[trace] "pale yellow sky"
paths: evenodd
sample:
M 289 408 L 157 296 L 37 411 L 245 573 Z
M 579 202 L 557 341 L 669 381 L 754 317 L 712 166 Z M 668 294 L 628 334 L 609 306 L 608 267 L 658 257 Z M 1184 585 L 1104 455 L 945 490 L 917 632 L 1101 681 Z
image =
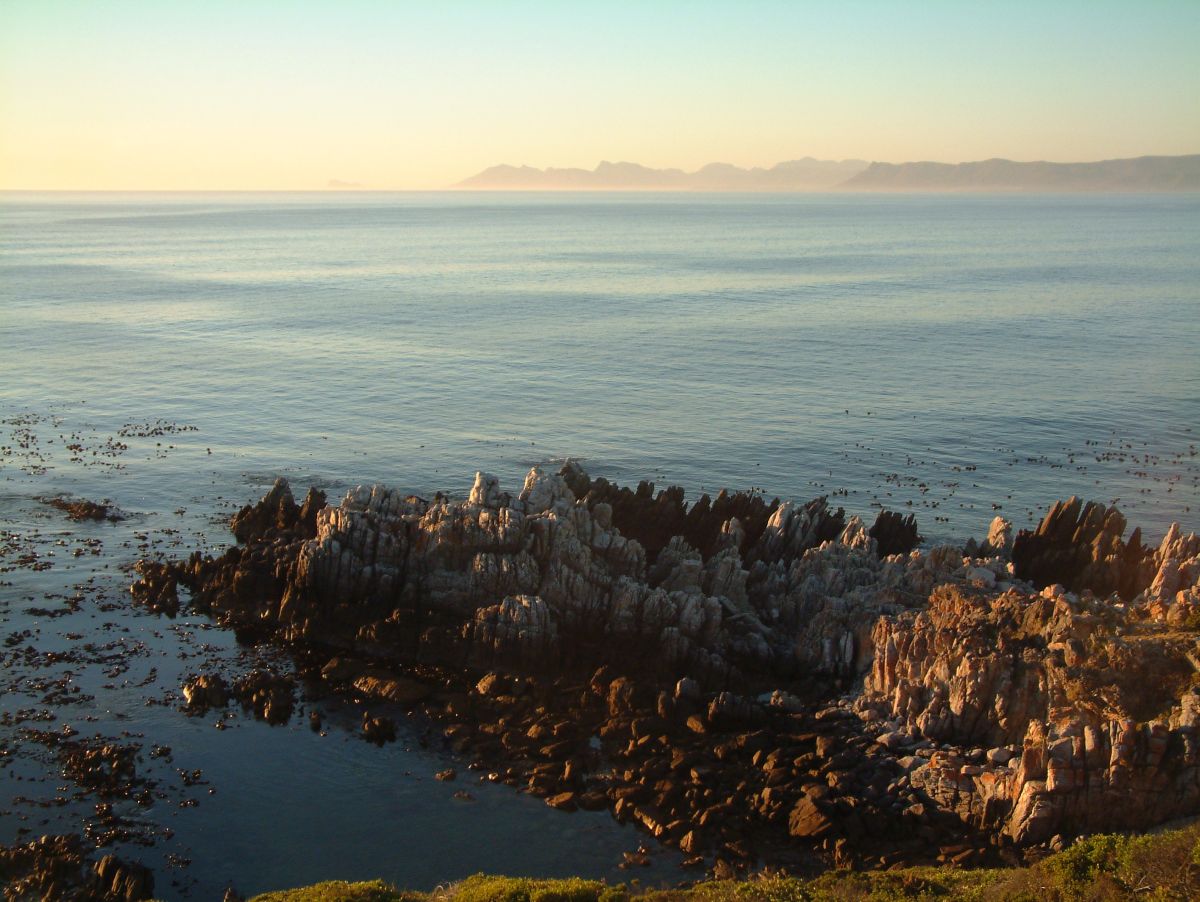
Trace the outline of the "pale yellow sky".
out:
M 592 167 L 603 158 L 693 169 L 712 161 L 765 166 L 800 157 L 959 161 L 992 157 L 1073 160 L 1200 152 L 1200 2 L 955 4 L 950 2 L 558 4 L 522 3 L 246 2 L 68 2 L 64 0 L 8 0 L 0 6 L 0 189 L 318 189 L 337 179 L 379 189 L 444 187 L 495 163 Z

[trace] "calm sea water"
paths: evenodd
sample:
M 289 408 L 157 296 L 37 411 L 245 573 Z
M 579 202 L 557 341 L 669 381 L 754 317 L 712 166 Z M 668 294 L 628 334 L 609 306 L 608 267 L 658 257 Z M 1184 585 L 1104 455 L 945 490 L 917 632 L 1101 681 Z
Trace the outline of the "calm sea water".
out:
M 115 570 L 151 547 L 176 553 L 229 540 L 216 521 L 281 474 L 339 492 L 358 482 L 382 481 L 418 491 L 467 492 L 475 469 L 491 470 L 514 489 L 529 465 L 579 457 L 594 475 L 681 484 L 693 495 L 727 486 L 798 499 L 835 492 L 846 509 L 870 519 L 878 506 L 914 512 L 929 541 L 983 534 L 996 511 L 1029 526 L 1052 500 L 1072 494 L 1114 502 L 1156 538 L 1173 519 L 1200 526 L 1200 362 L 1200 198 L 1159 196 L 338 195 L 3 195 L 0 203 L 0 526 L 33 542 L 53 567 L 2 574 L 0 616 L 5 633 L 30 628 L 38 648 L 70 647 L 105 626 L 144 642 L 134 669 L 158 668 L 151 688 L 105 684 L 101 665 L 76 665 L 93 730 L 133 729 L 174 748 L 177 765 L 213 773 L 220 792 L 166 818 L 166 801 L 137 816 L 170 822 L 174 835 L 158 848 L 192 858 L 163 892 L 201 896 L 229 878 L 244 891 L 322 877 L 378 875 L 422 887 L 478 870 L 607 873 L 638 837 L 600 817 L 560 815 L 508 790 L 483 786 L 476 805 L 450 803 L 450 788 L 427 779 L 444 762 L 410 743 L 380 752 L 357 741 L 247 723 L 224 733 L 144 702 L 199 666 L 178 661 L 178 650 L 206 642 L 205 660 L 234 660 L 240 653 L 228 637 L 121 609 L 84 608 L 49 620 L 37 609 L 83 584 L 118 595 L 127 579 Z M 110 498 L 133 517 L 127 523 L 72 527 L 34 499 L 55 492 Z M 36 811 L 15 803 L 2 811 L 0 839 L 79 823 L 80 805 Z M 160 420 L 197 430 L 125 440 L 125 451 L 103 445 L 125 425 Z M 55 763 L 19 745 L 9 772 L 49 782 Z M 89 537 L 103 541 L 102 554 L 67 558 L 66 548 Z M 0 698 L 5 711 L 31 705 L 32 689 Z
M 1200 418 L 1200 199 L 1193 197 L 633 196 L 429 195 L 6 196 L 0 211 L 1 402 L 14 408 L 84 403 L 96 422 L 164 417 L 199 426 L 206 446 L 225 453 L 213 470 L 222 479 L 240 472 L 296 472 L 333 483 L 381 480 L 423 490 L 467 486 L 476 467 L 495 470 L 510 484 L 532 463 L 567 456 L 582 457 L 593 471 L 628 480 L 654 476 L 696 491 L 728 486 L 805 499 L 820 490 L 849 489 L 848 506 L 866 514 L 892 473 L 933 485 L 955 466 L 978 468 L 939 509 L 950 525 L 919 517 L 930 536 L 984 530 L 995 501 L 1019 519 L 1070 492 L 1121 502 L 1133 519 L 1161 531 L 1196 495 L 1121 478 L 1123 468 L 1009 467 L 1013 459 L 1054 458 L 1114 438 L 1163 456 L 1187 449 Z M 890 504 L 933 499 L 899 485 Z

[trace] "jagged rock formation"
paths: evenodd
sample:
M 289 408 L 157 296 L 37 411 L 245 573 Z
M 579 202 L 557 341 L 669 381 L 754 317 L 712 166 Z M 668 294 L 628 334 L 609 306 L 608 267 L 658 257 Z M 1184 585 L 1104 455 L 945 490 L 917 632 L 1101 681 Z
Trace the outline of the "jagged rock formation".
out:
M 247 545 L 211 562 L 195 558 L 181 577 L 194 588 L 194 601 L 241 624 L 270 623 L 292 641 L 320 637 L 324 643 L 417 645 L 444 660 L 468 660 L 482 666 L 509 661 L 550 671 L 563 665 L 653 664 L 663 678 L 687 674 L 713 686 L 808 672 L 852 676 L 870 656 L 870 627 L 876 617 L 921 602 L 936 579 L 928 566 L 962 565 L 953 559 L 880 557 L 878 541 L 861 524 L 820 498 L 805 505 L 765 503 L 757 494 L 721 495 L 686 506 L 679 488 L 658 493 L 646 482 L 635 493 L 589 477 L 572 464 L 557 475 L 533 469 L 517 499 L 502 494 L 493 478 L 480 473 L 466 502 L 405 497 L 379 486 L 352 490 L 338 507 L 321 507 L 311 496 L 299 508 L 281 480 L 257 506 L 244 508 L 233 523 Z M 893 548 L 909 548 L 916 539 L 916 523 L 882 513 L 873 530 Z
M 316 512 L 326 504 L 325 494 L 316 489 L 310 490 L 301 507 L 297 506 L 286 480 L 278 480 L 272 489 L 257 504 L 244 506 L 231 520 L 231 529 L 238 541 L 244 543 L 272 531 L 294 529 L 305 535 L 312 535 L 315 531 Z
M 4 899 L 52 899 L 67 902 L 132 902 L 152 898 L 154 894 L 154 880 L 150 870 L 139 864 L 128 862 L 110 854 L 93 863 L 88 859 L 88 851 L 79 837 L 71 835 L 47 835 L 26 844 L 0 848 L 0 881 L 4 885 Z
M 1140 530 L 1135 530 L 1128 541 L 1124 541 L 1125 519 L 1115 507 L 1109 508 L 1094 502 L 1085 505 L 1075 496 L 1067 501 L 1054 504 L 1035 532 L 1021 531 L 1015 539 L 1012 555 L 1017 575 L 1040 588 L 1058 582 L 1073 591 L 1087 591 L 1105 597 L 1115 592 L 1128 601 L 1148 586 L 1154 572 L 1151 550 L 1142 547 Z
M 1173 529 L 1157 550 L 1145 549 L 1116 511 L 1072 501 L 1055 506 L 1037 531 L 1013 538 L 1011 525 L 997 517 L 983 542 L 915 551 L 916 520 L 882 511 L 871 528 L 820 498 L 803 505 L 725 493 L 687 505 L 681 489 L 619 488 L 568 463 L 557 475 L 533 469 L 515 499 L 481 472 L 466 499 L 406 497 L 380 486 L 354 489 L 334 508 L 315 492 L 297 506 L 285 481 L 234 519 L 244 544 L 215 559 L 197 556 L 170 569 L 196 607 L 230 623 L 324 650 L 323 680 L 360 696 L 423 710 L 448 723 L 447 737 L 506 782 L 525 785 L 559 808 L 607 806 L 692 855 L 706 850 L 737 863 L 785 840 L 839 861 L 896 862 L 893 852 L 959 861 L 1066 833 L 1146 824 L 1200 809 L 1196 717 L 1200 716 L 1200 648 L 1192 631 L 1200 602 L 1200 540 Z M 363 731 L 377 742 L 387 739 L 387 721 L 367 719 Z M 861 697 L 829 704 L 865 676 Z M 437 689 L 416 671 L 438 667 Z
M 1000 595 L 948 585 L 935 590 L 926 609 L 876 623 L 873 639 L 877 652 L 858 707 L 887 719 L 914 744 L 918 738 L 952 744 L 915 765 L 909 779 L 938 803 L 976 826 L 1002 830 L 1020 844 L 1099 830 L 1142 829 L 1175 817 L 1200 814 L 1200 633 L 1195 632 L 1200 572 L 1200 540 L 1173 527 L 1157 550 L 1145 551 L 1132 539 L 1137 556 L 1121 553 L 1118 513 L 1095 506 L 1082 507 L 1074 501 L 1053 508 L 1037 533 L 1050 549 L 1039 560 L 1049 578 L 1129 589 L 1131 572 L 1150 587 L 1133 604 L 1066 592 L 1057 582 L 1037 594 L 1012 587 Z M 1073 554 L 1061 535 L 1071 521 L 1080 543 Z
M 883 557 L 895 554 L 906 554 L 913 550 L 921 541 L 914 515 L 903 516 L 891 511 L 881 510 L 874 524 L 868 533 L 876 542 L 879 555 Z

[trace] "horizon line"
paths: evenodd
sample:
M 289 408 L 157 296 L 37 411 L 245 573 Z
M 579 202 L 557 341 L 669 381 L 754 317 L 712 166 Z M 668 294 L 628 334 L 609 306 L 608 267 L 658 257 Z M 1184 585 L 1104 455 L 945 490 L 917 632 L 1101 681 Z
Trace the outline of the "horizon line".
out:
M 536 167 L 528 164 L 496 163 L 452 184 L 435 187 L 356 187 L 352 184 L 277 188 L 218 188 L 127 187 L 105 188 L 70 187 L 0 187 L 0 194 L 32 193 L 171 193 L 190 194 L 213 193 L 320 193 L 324 194 L 415 193 L 690 193 L 800 194 L 855 193 L 953 193 L 989 191 L 955 186 L 938 189 L 914 189 L 879 187 L 844 187 L 840 184 L 818 189 L 794 188 L 697 188 L 689 186 L 629 186 L 617 187 L 597 186 L 537 187 L 473 186 L 463 184 L 494 169 L 527 169 L 542 173 L 576 170 L 593 174 L 602 165 L 631 165 L 654 172 L 678 171 L 686 175 L 695 175 L 714 165 L 727 166 L 745 171 L 761 170 L 768 171 L 785 163 L 809 160 L 825 163 L 865 162 L 868 168 L 875 165 L 894 166 L 920 165 L 961 166 L 978 163 L 1005 162 L 1021 165 L 1089 165 L 1157 158 L 1182 158 L 1200 156 L 1198 152 L 1182 154 L 1147 153 L 1131 156 L 1069 161 L 1040 159 L 1020 160 L 997 156 L 949 163 L 937 160 L 910 160 L 898 163 L 855 157 L 827 160 L 813 156 L 793 157 L 768 166 L 757 165 L 745 166 L 718 160 L 706 163 L 693 171 L 677 166 L 655 167 L 627 160 L 601 159 L 591 170 L 576 166 L 556 166 Z M 1127 193 L 1124 188 L 1066 190 L 1062 193 Z M 991 193 L 1030 193 L 1027 188 L 993 189 Z M 1184 189 L 1173 193 L 1189 193 Z M 1145 193 L 1163 193 L 1152 190 Z

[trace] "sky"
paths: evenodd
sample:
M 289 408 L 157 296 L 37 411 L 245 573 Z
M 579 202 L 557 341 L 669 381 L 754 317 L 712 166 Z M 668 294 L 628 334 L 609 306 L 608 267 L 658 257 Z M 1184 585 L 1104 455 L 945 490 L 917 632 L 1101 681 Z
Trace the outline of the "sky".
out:
M 761 167 L 796 158 L 961 161 L 997 157 L 1067 161 L 1200 152 L 1200 0 L 1142 0 L 1138 2 L 983 0 L 724 2 L 471 2 L 203 0 L 0 0 L 0 189 L 209 190 L 322 189 L 337 181 L 375 189 L 438 189 L 499 163 L 593 168 L 602 159 L 692 170 L 713 161 Z

